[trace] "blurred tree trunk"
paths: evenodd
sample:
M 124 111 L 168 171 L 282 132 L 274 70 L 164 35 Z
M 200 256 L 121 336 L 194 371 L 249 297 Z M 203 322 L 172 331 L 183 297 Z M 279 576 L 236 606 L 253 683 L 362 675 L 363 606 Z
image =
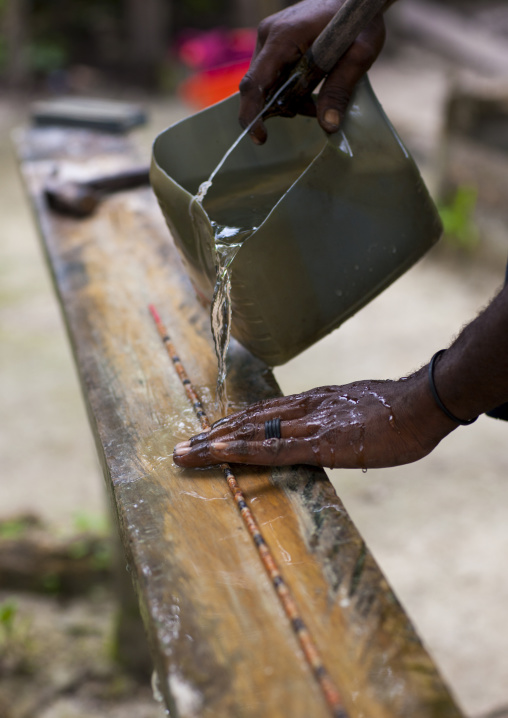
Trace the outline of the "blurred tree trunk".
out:
M 168 0 L 127 0 L 126 4 L 128 64 L 132 79 L 139 82 L 147 82 L 151 84 L 157 79 L 157 72 L 165 56 L 168 45 L 168 32 L 170 16 L 171 4 Z
M 260 20 L 267 16 L 276 12 L 286 6 L 293 3 L 289 0 L 234 0 L 235 14 L 235 25 L 242 27 L 256 27 Z
M 28 44 L 29 10 L 29 0 L 4 0 L 4 6 L 2 20 L 2 33 L 5 39 L 6 55 L 6 79 L 10 85 L 22 85 L 28 78 L 28 67 L 26 53 Z

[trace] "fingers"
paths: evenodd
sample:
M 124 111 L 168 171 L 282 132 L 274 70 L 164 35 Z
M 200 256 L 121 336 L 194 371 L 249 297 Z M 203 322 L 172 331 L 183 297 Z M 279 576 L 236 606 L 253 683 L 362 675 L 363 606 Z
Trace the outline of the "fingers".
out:
M 304 417 L 309 412 L 310 404 L 315 401 L 314 397 L 318 390 L 314 391 L 260 402 L 241 412 L 237 412 L 214 423 L 209 432 L 204 432 L 190 440 L 193 446 L 203 439 L 212 441 L 232 434 L 239 438 L 264 438 L 264 425 L 266 421 L 279 417 L 283 423 Z
M 267 97 L 278 88 L 329 19 L 326 15 L 317 17 L 313 8 L 311 15 L 300 18 L 296 17 L 297 7 L 286 11 L 279 17 L 267 18 L 259 27 L 257 47 L 250 68 L 240 84 L 240 123 L 245 129 L 261 113 L 265 106 Z M 381 51 L 385 37 L 384 19 L 380 13 L 358 37 L 326 79 L 319 94 L 316 112 L 311 100 L 298 109 L 301 114 L 316 115 L 321 126 L 328 134 L 337 131 L 357 82 L 371 66 Z M 248 132 L 256 144 L 263 144 L 267 137 L 267 130 L 260 117 Z M 287 15 L 290 10 L 294 17 Z
M 258 442 L 266 440 L 266 423 L 270 419 L 280 418 L 279 414 L 270 415 L 262 421 L 254 421 L 250 415 L 244 416 L 233 423 L 225 423 L 220 427 L 203 432 L 187 441 L 181 442 L 174 448 L 178 454 L 189 447 L 199 449 L 205 444 L 209 444 L 213 442 L 222 442 L 243 441 Z M 300 418 L 280 420 L 280 428 L 281 438 L 310 438 L 319 432 L 319 425 L 308 419 L 302 412 L 297 412 L 303 414 Z
M 289 436 L 280 438 L 240 439 L 233 437 L 211 441 L 203 441 L 199 445 L 180 448 L 182 444 L 175 447 L 173 458 L 177 465 L 184 468 L 206 467 L 225 463 L 273 466 L 280 466 L 300 464 L 333 468 L 360 468 L 364 466 L 362 453 L 363 447 L 360 441 L 347 441 L 342 436 L 337 443 L 331 443 L 321 436 L 318 430 L 311 435 Z
M 210 445 L 211 452 L 217 462 L 238 463 L 266 465 L 286 465 L 308 463 L 316 463 L 308 442 L 304 439 L 289 438 L 285 439 L 271 439 L 261 441 L 245 441 L 215 442 Z
M 267 439 L 259 441 L 238 440 L 226 441 L 217 441 L 204 444 L 198 448 L 189 447 L 182 453 L 178 453 L 175 447 L 174 459 L 176 464 L 182 467 L 208 466 L 224 463 L 236 463 L 266 465 L 281 465 L 304 464 L 319 465 L 319 458 L 313 451 L 311 442 L 305 438 L 285 438 L 280 439 Z
M 273 458 L 274 448 L 284 445 L 291 450 L 284 460 L 285 463 L 300 463 L 304 456 L 301 446 L 296 453 L 294 441 L 314 438 L 320 428 L 309 416 L 316 399 L 319 404 L 322 400 L 322 395 L 329 389 L 325 387 L 302 394 L 260 402 L 250 407 L 246 410 L 220 420 L 213 425 L 211 429 L 176 445 L 174 451 L 174 460 L 177 465 L 188 467 L 202 467 L 220 463 L 226 459 L 221 459 L 220 452 L 222 446 L 234 446 L 232 462 L 241 454 L 253 459 L 247 463 L 278 463 Z M 281 438 L 289 443 L 279 445 L 266 438 L 265 422 L 274 419 L 280 419 Z M 260 445 L 266 448 L 265 454 L 268 458 L 257 461 L 257 449 Z M 311 459 L 311 453 L 306 448 L 305 458 Z
M 345 113 L 352 94 L 357 83 L 371 66 L 381 51 L 385 37 L 385 30 L 383 18 L 380 14 L 372 22 L 366 30 L 362 32 L 327 77 L 318 96 L 316 112 L 319 125 L 328 133 L 333 133 L 338 130 Z
M 341 386 L 320 387 L 300 395 L 259 403 L 243 412 L 218 422 L 211 430 L 175 447 L 174 460 L 179 467 L 203 467 L 226 463 L 239 463 L 265 465 L 282 465 L 301 464 L 337 468 L 377 468 L 409 463 L 425 456 L 451 429 L 434 431 L 432 420 L 429 434 L 428 419 L 422 419 L 421 407 L 429 400 L 426 372 L 419 372 L 408 380 L 392 381 L 367 381 Z M 266 438 L 264 421 L 280 417 L 281 438 Z M 435 404 L 431 402 L 431 407 L 435 412 Z
M 321 424 L 303 417 L 299 419 L 281 422 L 281 438 L 266 438 L 264 423 L 246 423 L 239 428 L 226 434 L 211 437 L 212 432 L 204 433 L 186 442 L 181 442 L 175 447 L 173 457 L 176 464 L 182 467 L 205 467 L 225 463 L 238 463 L 268 465 L 306 464 L 334 468 L 338 456 L 336 444 L 323 436 Z M 339 441 L 343 446 L 340 456 L 341 465 L 359 466 L 354 446 L 355 442 L 350 439 L 348 447 L 343 441 Z
M 179 459 L 190 454 L 196 458 L 196 466 L 210 465 L 212 457 L 208 447 L 211 442 L 244 440 L 253 441 L 262 441 L 266 438 L 265 429 L 265 422 L 274 419 L 281 419 L 281 437 L 310 437 L 315 435 L 323 421 L 318 408 L 328 413 L 328 408 L 337 395 L 337 387 L 323 386 L 300 394 L 263 401 L 253 405 L 247 409 L 219 420 L 207 431 L 202 432 L 187 441 L 181 442 L 175 447 L 175 463 L 180 464 Z M 187 460 L 185 465 L 191 465 Z
M 191 442 L 181 442 L 174 447 L 173 457 L 175 464 L 182 467 L 206 467 L 215 465 L 221 462 L 211 453 L 210 444 L 205 439 L 191 447 Z
M 265 106 L 267 97 L 279 84 L 286 71 L 292 67 L 301 57 L 301 53 L 296 45 L 285 42 L 277 42 L 277 37 L 270 39 L 254 57 L 247 73 L 242 80 L 239 87 L 240 93 L 240 106 L 239 119 L 241 126 L 245 129 L 261 112 Z M 256 144 L 263 144 L 267 138 L 267 133 L 263 120 L 259 118 L 248 133 Z

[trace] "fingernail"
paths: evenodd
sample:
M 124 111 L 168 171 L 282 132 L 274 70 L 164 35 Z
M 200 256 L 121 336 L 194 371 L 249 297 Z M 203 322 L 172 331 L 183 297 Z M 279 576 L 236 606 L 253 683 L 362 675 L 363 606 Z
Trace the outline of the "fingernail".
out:
M 187 455 L 192 450 L 190 446 L 184 446 L 180 444 L 180 445 L 175 446 L 173 454 L 175 455 L 182 456 Z
M 323 118 L 324 122 L 330 126 L 330 128 L 338 129 L 340 122 L 340 116 L 338 110 L 330 108 L 325 111 Z
M 212 450 L 215 450 L 220 451 L 225 449 L 229 446 L 227 442 L 212 442 L 210 446 Z
M 188 441 L 184 441 L 177 443 L 174 449 L 175 451 L 179 451 L 185 448 L 190 446 L 191 444 L 190 440 L 186 440 Z
M 263 144 L 261 140 L 253 133 L 249 133 L 250 136 L 252 141 L 257 145 L 259 145 Z

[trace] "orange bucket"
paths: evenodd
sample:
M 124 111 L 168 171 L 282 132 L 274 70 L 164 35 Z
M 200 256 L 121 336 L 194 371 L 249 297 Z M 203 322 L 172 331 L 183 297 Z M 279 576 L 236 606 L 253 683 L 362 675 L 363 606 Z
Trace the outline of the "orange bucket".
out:
M 180 84 L 178 91 L 180 97 L 195 109 L 200 110 L 210 106 L 228 97 L 238 91 L 239 84 L 249 67 L 250 61 L 247 60 L 201 71 L 195 74 Z

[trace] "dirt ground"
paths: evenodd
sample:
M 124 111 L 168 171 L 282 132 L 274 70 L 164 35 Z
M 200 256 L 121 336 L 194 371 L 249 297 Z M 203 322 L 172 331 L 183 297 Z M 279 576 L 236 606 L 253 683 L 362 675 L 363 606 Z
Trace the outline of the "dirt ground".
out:
M 458 429 L 426 459 L 412 466 L 368 472 L 331 471 L 333 483 L 468 716 L 508 715 L 508 577 L 504 566 L 508 548 L 508 426 L 482 416 L 475 425 Z M 72 535 L 84 514 L 91 523 L 105 514 L 103 488 L 64 331 L 15 166 L 8 135 L 11 128 L 27 120 L 27 98 L 11 97 L 0 100 L 0 171 L 2 175 L 0 257 L 1 424 L 0 443 L 0 518 L 28 511 L 44 517 L 57 535 Z M 285 394 L 306 389 L 318 384 L 343 383 L 362 378 L 392 378 L 406 374 L 426 362 L 437 349 L 446 347 L 458 330 L 477 313 L 501 284 L 508 247 L 508 231 L 490 226 L 479 251 L 469 257 L 440 246 L 337 332 L 275 372 Z M 19 698 L 25 687 L 13 674 L 0 696 L 10 709 L 0 713 L 11 718 L 83 718 L 94 715 L 148 718 L 161 714 L 148 685 L 136 686 L 111 663 L 107 650 L 114 614 L 114 601 L 109 593 L 60 605 L 56 598 L 14 594 L 3 586 L 0 607 L 13 600 L 18 608 L 20 640 L 33 664 L 42 644 L 47 655 L 58 654 L 60 649 L 69 661 L 55 661 L 50 685 L 62 687 L 49 695 L 42 690 L 47 672 L 31 676 L 40 693 Z M 430 187 L 434 186 L 442 125 L 442 107 L 451 78 L 451 68 L 423 52 L 406 49 L 405 54 L 383 60 L 370 75 L 384 108 L 422 166 Z M 150 142 L 157 131 L 189 111 L 173 99 L 144 98 L 152 120 L 137 136 L 148 156 Z M 34 695 L 40 697 L 42 708 L 34 708 Z M 23 629 L 32 636 L 23 643 Z

